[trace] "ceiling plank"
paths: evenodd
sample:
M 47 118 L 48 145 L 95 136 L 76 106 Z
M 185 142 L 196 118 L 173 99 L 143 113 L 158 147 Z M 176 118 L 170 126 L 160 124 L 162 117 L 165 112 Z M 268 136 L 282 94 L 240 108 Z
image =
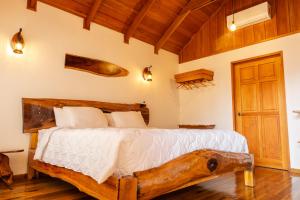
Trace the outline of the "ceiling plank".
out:
M 144 5 L 138 14 L 135 18 L 125 34 L 124 35 L 124 42 L 128 44 L 129 42 L 130 36 L 131 38 L 134 34 L 136 30 L 152 6 L 156 0 L 147 0 L 146 4 Z
M 27 9 L 29 9 L 33 11 L 36 11 L 37 9 L 37 0 L 27 0 Z
M 177 29 L 182 23 L 185 19 L 192 11 L 203 8 L 203 7 L 208 6 L 208 5 L 217 1 L 219 0 L 204 0 L 206 1 L 200 0 L 190 0 L 180 12 L 177 16 L 175 20 L 173 22 L 164 33 L 155 46 L 155 53 L 158 54 L 158 52 L 163 46 L 171 36 Z
M 102 0 L 95 0 L 87 16 L 84 20 L 83 27 L 84 28 L 88 30 L 90 30 L 90 25 L 94 18 L 97 13 L 98 9 L 100 8 L 101 4 L 104 1 Z

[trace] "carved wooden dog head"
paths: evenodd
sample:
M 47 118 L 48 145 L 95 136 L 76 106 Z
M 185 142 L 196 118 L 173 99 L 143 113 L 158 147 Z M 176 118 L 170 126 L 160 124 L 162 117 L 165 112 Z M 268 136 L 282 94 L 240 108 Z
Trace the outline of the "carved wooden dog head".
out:
M 0 153 L 0 177 L 7 185 L 11 185 L 13 181 L 13 172 L 12 172 L 10 167 L 9 164 L 9 160 L 8 156 L 5 155 Z

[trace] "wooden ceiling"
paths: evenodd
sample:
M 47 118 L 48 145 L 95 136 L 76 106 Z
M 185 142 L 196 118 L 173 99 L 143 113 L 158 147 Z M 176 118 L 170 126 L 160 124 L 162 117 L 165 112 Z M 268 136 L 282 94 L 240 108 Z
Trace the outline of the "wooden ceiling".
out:
M 192 37 L 202 26 L 209 18 L 226 0 L 62 0 L 27 0 L 27 8 L 36 11 L 38 1 L 63 10 L 83 18 L 83 28 L 90 29 L 90 24 L 95 23 L 109 28 L 124 34 L 124 42 L 129 43 L 131 37 L 141 40 L 154 46 L 155 53 L 158 53 L 159 49 L 164 49 L 179 55 L 184 46 L 190 41 Z

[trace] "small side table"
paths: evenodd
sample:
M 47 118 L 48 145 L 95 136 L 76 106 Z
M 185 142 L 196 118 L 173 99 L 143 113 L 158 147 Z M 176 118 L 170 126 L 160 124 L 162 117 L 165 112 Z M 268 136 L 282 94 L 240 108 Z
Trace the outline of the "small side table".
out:
M 179 128 L 194 129 L 214 129 L 215 127 L 215 125 L 214 124 L 208 125 L 199 125 L 201 124 L 195 125 L 187 125 L 183 124 L 178 126 L 180 127 Z
M 13 181 L 13 173 L 10 167 L 9 162 L 9 157 L 4 154 L 11 153 L 17 153 L 25 151 L 22 149 L 19 150 L 2 151 L 2 153 L 0 150 L 0 178 L 9 188 Z

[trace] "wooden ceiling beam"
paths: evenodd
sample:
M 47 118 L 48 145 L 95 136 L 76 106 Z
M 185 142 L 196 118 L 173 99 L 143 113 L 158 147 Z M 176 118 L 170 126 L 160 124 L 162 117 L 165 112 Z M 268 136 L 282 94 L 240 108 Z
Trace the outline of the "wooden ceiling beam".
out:
M 220 0 L 205 0 L 207 1 L 201 0 L 192 0 L 190 4 L 187 7 L 187 9 L 189 9 L 193 11 L 196 10 L 200 9 L 209 5 L 218 1 Z
M 191 12 L 195 10 L 200 9 L 213 3 L 219 0 L 208 0 L 202 1 L 204 0 L 190 0 L 180 12 L 177 16 L 173 22 L 164 33 L 155 46 L 155 53 L 158 54 L 158 52 L 163 46 L 171 36 L 177 29 L 182 23 L 185 19 Z
M 155 0 L 147 0 L 145 4 L 140 11 L 131 24 L 127 31 L 124 35 L 124 41 L 125 43 L 129 43 L 129 38 L 133 36 L 136 30 L 148 12 L 153 4 L 154 4 Z
M 27 9 L 29 9 L 33 11 L 36 11 L 37 9 L 37 0 L 27 0 Z
M 90 25 L 98 11 L 100 7 L 102 2 L 104 1 L 102 0 L 95 0 L 87 16 L 84 20 L 83 27 L 84 28 L 88 30 L 90 30 Z

